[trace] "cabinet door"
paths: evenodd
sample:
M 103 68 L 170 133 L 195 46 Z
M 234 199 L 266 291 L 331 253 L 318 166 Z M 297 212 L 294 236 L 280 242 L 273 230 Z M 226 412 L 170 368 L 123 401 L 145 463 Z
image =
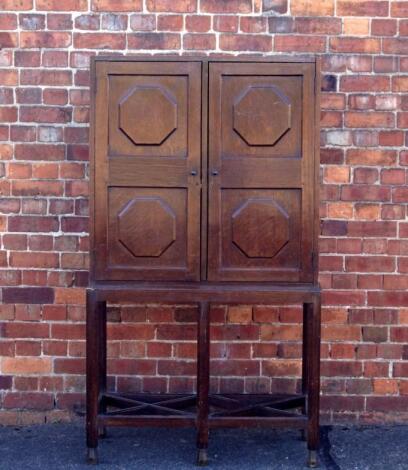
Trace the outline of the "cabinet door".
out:
M 93 236 L 95 249 L 93 254 L 94 278 L 98 280 L 194 280 L 199 278 L 200 264 L 201 126 L 201 62 L 95 61 L 96 91 L 93 122 L 94 144 L 93 180 L 94 186 L 94 225 Z
M 297 282 L 311 282 L 313 278 L 312 262 L 314 223 L 314 190 L 315 186 L 314 141 L 315 130 L 314 87 L 315 64 L 306 63 L 210 63 L 209 76 L 209 239 L 208 276 L 210 280 L 238 280 Z

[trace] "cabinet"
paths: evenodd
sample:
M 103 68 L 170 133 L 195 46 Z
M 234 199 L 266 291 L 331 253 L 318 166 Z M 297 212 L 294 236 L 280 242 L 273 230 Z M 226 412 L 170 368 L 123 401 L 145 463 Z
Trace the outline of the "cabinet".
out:
M 165 57 L 97 57 L 92 64 L 91 169 L 91 282 L 87 294 L 87 442 L 89 459 L 95 461 L 99 430 L 111 425 L 146 425 L 197 426 L 199 463 L 206 463 L 209 431 L 211 427 L 243 425 L 285 425 L 307 430 L 309 465 L 315 464 L 318 436 L 320 317 L 320 291 L 317 283 L 318 179 L 319 63 L 314 59 L 277 58 L 224 59 Z M 304 307 L 302 392 L 294 396 L 250 395 L 209 395 L 209 309 L 211 302 L 227 304 L 240 303 L 253 304 L 302 303 Z M 108 392 L 106 388 L 106 303 L 119 301 L 199 303 L 198 334 L 197 396 L 123 395 Z

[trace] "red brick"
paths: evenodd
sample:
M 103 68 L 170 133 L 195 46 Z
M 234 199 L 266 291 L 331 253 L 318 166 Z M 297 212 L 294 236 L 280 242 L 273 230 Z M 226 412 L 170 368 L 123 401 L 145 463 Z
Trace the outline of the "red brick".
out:
M 4 122 L 16 122 L 17 120 L 17 108 L 15 107 L 1 107 L 0 110 L 0 120 Z
M 351 292 L 347 290 L 336 290 L 328 291 L 324 292 L 322 298 L 323 298 L 323 302 L 327 305 L 339 306 L 344 305 L 360 305 L 364 304 L 365 300 L 365 296 L 364 292 L 358 291 L 353 291 Z
M 292 0 L 290 4 L 290 11 L 292 15 L 297 16 L 329 16 L 333 15 L 334 11 L 334 0 L 321 0 L 317 3 L 312 0 Z
M 220 16 L 216 15 L 213 19 L 213 27 L 215 31 L 223 32 L 228 33 L 233 33 L 238 31 L 238 17 L 236 16 Z
M 230 306 L 228 310 L 228 321 L 231 323 L 250 323 L 252 320 L 252 307 L 250 306 Z
M 186 26 L 186 30 L 190 32 L 204 33 L 211 29 L 211 16 L 207 15 L 190 15 L 185 17 Z
M 326 47 L 326 40 L 324 37 L 320 37 L 304 36 L 299 35 L 297 36 L 276 36 L 274 43 L 274 50 L 280 52 L 290 52 L 294 51 L 305 52 L 324 52 Z
M 407 54 L 408 52 L 408 38 L 386 38 L 384 39 L 383 40 L 383 52 L 389 54 Z
M 201 0 L 200 7 L 202 12 L 211 13 L 252 13 L 252 0 L 230 0 L 227 2 L 216 0 Z M 180 3 L 179 1 L 175 3 Z
M 408 17 L 408 2 L 404 1 L 393 1 L 391 4 L 391 16 L 399 18 Z
M 87 10 L 87 0 L 65 0 L 62 2 L 58 0 L 36 0 L 36 9 L 39 10 L 64 11 L 80 11 Z
M 386 76 L 378 75 L 376 76 L 345 76 L 341 78 L 340 83 L 340 88 L 342 91 L 351 92 L 386 91 L 390 91 L 390 79 Z
M 18 84 L 18 72 L 15 70 L 0 70 L 0 85 L 10 86 L 14 86 Z
M 126 324 L 126 326 L 120 324 L 113 324 L 108 326 L 109 336 L 112 340 L 135 339 L 139 339 L 148 340 L 154 338 L 154 326 L 145 324 Z
M 143 3 L 142 0 L 92 0 L 91 5 L 91 9 L 95 11 L 123 11 L 128 12 L 141 11 L 143 7 Z
M 322 329 L 322 337 L 323 341 L 359 341 L 361 338 L 361 328 L 357 326 L 351 325 L 343 326 L 345 325 L 336 325 L 332 324 L 330 325 L 324 325 Z
M 272 41 L 271 37 L 264 35 L 254 35 L 246 34 L 248 35 L 232 34 L 222 34 L 220 37 L 220 47 L 222 50 L 233 51 L 238 51 L 242 50 L 255 51 L 267 52 L 271 50 L 272 45 Z
M 33 7 L 33 0 L 2 0 L 2 2 L 0 6 L 0 10 L 7 10 L 11 11 L 15 10 L 20 11 L 27 10 L 31 10 Z
M 270 11 L 274 13 L 286 13 L 288 8 L 288 0 L 255 0 L 255 5 L 254 7 L 255 11 L 260 11 L 261 7 L 263 12 L 268 12 Z M 258 4 L 258 9 L 257 7 Z
M 65 123 L 71 121 L 72 112 L 72 108 L 46 107 L 48 106 L 36 107 L 32 106 L 28 107 L 23 105 L 20 110 L 20 120 L 24 122 L 54 123 Z
M 57 268 L 59 264 L 58 255 L 53 253 L 31 252 L 11 252 L 10 257 L 10 266 L 23 268 L 27 268 L 31 267 L 36 268 Z
M 367 293 L 368 299 L 368 305 L 394 307 L 404 306 L 408 305 L 408 291 L 385 291 L 387 292 L 379 291 L 373 291 Z
M 298 360 L 278 359 L 276 360 L 263 361 L 262 366 L 262 373 L 265 375 L 269 375 L 275 377 L 299 376 L 301 372 L 301 361 Z
M 184 49 L 191 50 L 201 50 L 214 49 L 216 42 L 216 38 L 214 34 L 185 34 L 183 37 L 183 45 Z
M 151 31 L 155 29 L 156 25 L 156 19 L 154 15 L 140 14 L 135 14 L 137 15 L 132 15 L 130 18 L 130 26 L 132 30 L 137 31 Z
M 212 329 L 211 334 L 215 341 L 221 341 L 240 340 L 244 341 L 249 340 L 258 340 L 260 334 L 258 325 L 248 324 L 243 325 L 231 324 L 217 326 L 216 324 Z M 159 328 L 157 333 L 159 336 Z
M 52 303 L 54 299 L 54 293 L 52 289 L 47 287 L 36 288 L 30 287 L 3 287 L 3 303 L 17 303 L 22 304 L 26 303 L 33 304 L 37 304 Z M 25 318 L 20 315 L 17 315 L 17 320 L 26 320 L 30 318 Z
M 408 187 L 404 186 L 404 187 L 397 188 L 399 187 L 393 189 L 393 194 L 392 198 L 393 202 L 407 203 L 405 202 L 407 202 L 408 188 Z
M 132 49 L 157 49 L 161 50 L 170 49 L 179 49 L 181 44 L 180 41 L 180 35 L 172 33 L 136 33 L 128 35 L 128 47 Z M 94 45 L 98 48 L 97 44 Z
M 343 186 L 341 190 L 341 199 L 347 201 L 386 201 L 390 200 L 390 188 L 373 185 L 354 185 L 352 186 Z
M 396 163 L 397 156 L 396 151 L 392 150 L 362 149 L 350 149 L 346 151 L 346 162 L 353 165 L 380 165 L 391 166 Z
M 331 345 L 330 357 L 333 359 L 355 359 L 356 354 L 355 347 L 353 344 L 340 344 L 336 343 Z
M 17 29 L 17 15 L 11 13 L 8 13 L 4 14 L 0 14 L 0 29 L 3 30 L 13 30 Z
M 43 53 L 42 60 L 42 64 L 46 67 L 66 67 L 68 64 L 68 53 L 64 51 L 47 51 Z M 44 84 L 57 85 L 68 85 L 72 83 L 72 72 L 52 71 L 45 71 L 44 74 L 50 76 L 53 72 L 55 75 L 51 80 L 50 78 L 50 83 L 46 83 Z
M 45 196 L 61 196 L 63 192 L 63 182 L 37 181 L 29 181 L 17 180 L 13 182 L 12 187 L 12 191 L 13 195 L 20 196 L 36 196 L 40 195 Z
M 265 324 L 261 326 L 261 339 L 264 341 L 293 341 L 300 340 L 301 336 L 301 329 L 299 325 L 273 325 Z
M 395 125 L 395 121 L 394 114 L 390 112 L 372 112 L 368 113 L 364 112 L 345 112 L 345 124 L 347 127 L 358 128 L 377 128 L 392 127 Z
M 54 402 L 53 395 L 42 392 L 35 393 L 35 392 L 14 392 L 6 395 L 3 402 L 4 408 L 9 409 L 24 409 L 31 410 L 29 409 L 42 410 L 50 410 L 54 407 Z
M 380 39 L 368 38 L 357 38 L 335 37 L 331 37 L 329 44 L 331 50 L 338 53 L 366 53 L 370 54 L 379 53 L 381 50 L 381 43 Z
M 384 146 L 402 146 L 404 143 L 404 133 L 401 131 L 380 131 L 379 136 L 379 145 Z
M 383 222 L 379 221 L 371 222 L 364 222 L 352 221 L 348 223 L 348 234 L 351 236 L 378 237 L 378 236 L 391 237 L 395 237 L 397 228 L 395 222 Z
M 304 18 L 296 18 L 294 28 L 297 33 L 304 34 L 337 34 L 341 33 L 341 18 L 318 17 L 316 18 L 306 17 Z
M 74 47 L 77 48 L 100 49 L 125 49 L 125 35 L 117 33 L 74 33 Z
M 181 15 L 158 15 L 157 20 L 157 27 L 158 31 L 181 31 L 183 27 L 183 16 Z
M 371 55 L 365 56 L 354 55 L 349 57 L 348 62 L 348 67 L 350 71 L 357 72 L 371 72 L 372 70 L 372 64 L 373 64 Z
M 20 32 L 20 47 L 25 48 L 38 48 L 42 47 L 51 48 L 62 48 L 67 47 L 71 45 L 71 34 L 67 32 Z
M 54 373 L 59 374 L 85 374 L 85 360 L 81 358 L 81 359 L 74 358 L 64 359 L 58 358 L 54 360 Z
M 371 16 L 375 17 L 388 16 L 388 1 L 370 0 L 362 0 L 357 2 L 350 0 L 337 0 L 337 14 L 341 16 Z
M 267 20 L 266 18 L 258 17 L 241 17 L 240 20 L 240 30 L 246 33 L 261 33 L 266 31 L 267 25 Z
M 0 43 L 2 48 L 12 48 L 17 47 L 18 43 L 18 38 L 16 33 L 0 32 Z M 24 33 L 19 33 L 22 34 Z
M 378 72 L 382 73 L 387 72 L 393 72 L 397 71 L 398 67 L 398 64 L 396 58 L 391 56 L 392 57 L 382 56 L 377 56 L 379 57 L 374 57 L 374 72 Z
M 2 328 L 3 336 L 7 338 L 49 338 L 49 325 L 44 323 L 20 322 L 15 321 L 11 323 L 3 323 Z
M 95 30 L 99 29 L 100 23 L 100 19 L 98 15 L 86 14 L 76 17 L 75 22 L 75 26 L 77 29 L 86 30 Z
M 134 374 L 141 375 L 154 375 L 156 370 L 156 361 L 147 359 L 113 359 L 108 362 L 108 368 L 112 374 L 123 375 L 130 375 Z
M 59 13 L 61 14 L 48 14 L 47 17 L 47 23 L 48 29 L 53 30 L 65 30 L 72 29 L 73 25 L 71 14 L 65 14 Z
M 63 160 L 65 156 L 65 149 L 63 145 L 53 144 L 39 144 L 15 144 L 15 158 L 18 160 Z
M 353 361 L 322 361 L 321 366 L 322 375 L 328 377 L 357 377 L 362 375 L 362 366 L 361 362 Z

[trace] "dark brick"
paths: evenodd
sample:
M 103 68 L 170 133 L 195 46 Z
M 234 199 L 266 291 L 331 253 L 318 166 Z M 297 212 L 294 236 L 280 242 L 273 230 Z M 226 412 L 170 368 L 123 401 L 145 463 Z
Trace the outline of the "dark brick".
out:
M 4 303 L 8 303 L 47 304 L 52 304 L 54 301 L 54 289 L 47 287 L 3 287 L 3 293 L 2 298 Z

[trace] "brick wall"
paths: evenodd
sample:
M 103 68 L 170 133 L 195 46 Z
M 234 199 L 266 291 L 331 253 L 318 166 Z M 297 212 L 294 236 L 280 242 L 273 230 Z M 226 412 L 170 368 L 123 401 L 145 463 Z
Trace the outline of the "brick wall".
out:
M 318 0 L 1 0 L 0 15 L 0 225 L 1 229 L 0 270 L 3 303 L 0 308 L 0 422 L 32 422 L 69 417 L 68 411 L 83 407 L 84 375 L 84 292 L 87 284 L 89 57 L 101 53 L 163 52 L 180 53 L 316 53 L 322 56 L 323 74 L 321 153 L 322 204 L 320 277 L 323 288 L 322 405 L 327 420 L 387 420 L 408 418 L 408 355 L 408 268 L 407 175 L 408 153 L 405 149 L 408 101 L 408 1 Z M 294 390 L 299 385 L 300 351 L 300 308 L 246 306 L 230 308 L 214 308 L 213 388 L 242 391 Z M 193 307 L 151 306 L 111 307 L 109 355 L 112 387 L 172 391 L 193 389 L 195 328 Z

